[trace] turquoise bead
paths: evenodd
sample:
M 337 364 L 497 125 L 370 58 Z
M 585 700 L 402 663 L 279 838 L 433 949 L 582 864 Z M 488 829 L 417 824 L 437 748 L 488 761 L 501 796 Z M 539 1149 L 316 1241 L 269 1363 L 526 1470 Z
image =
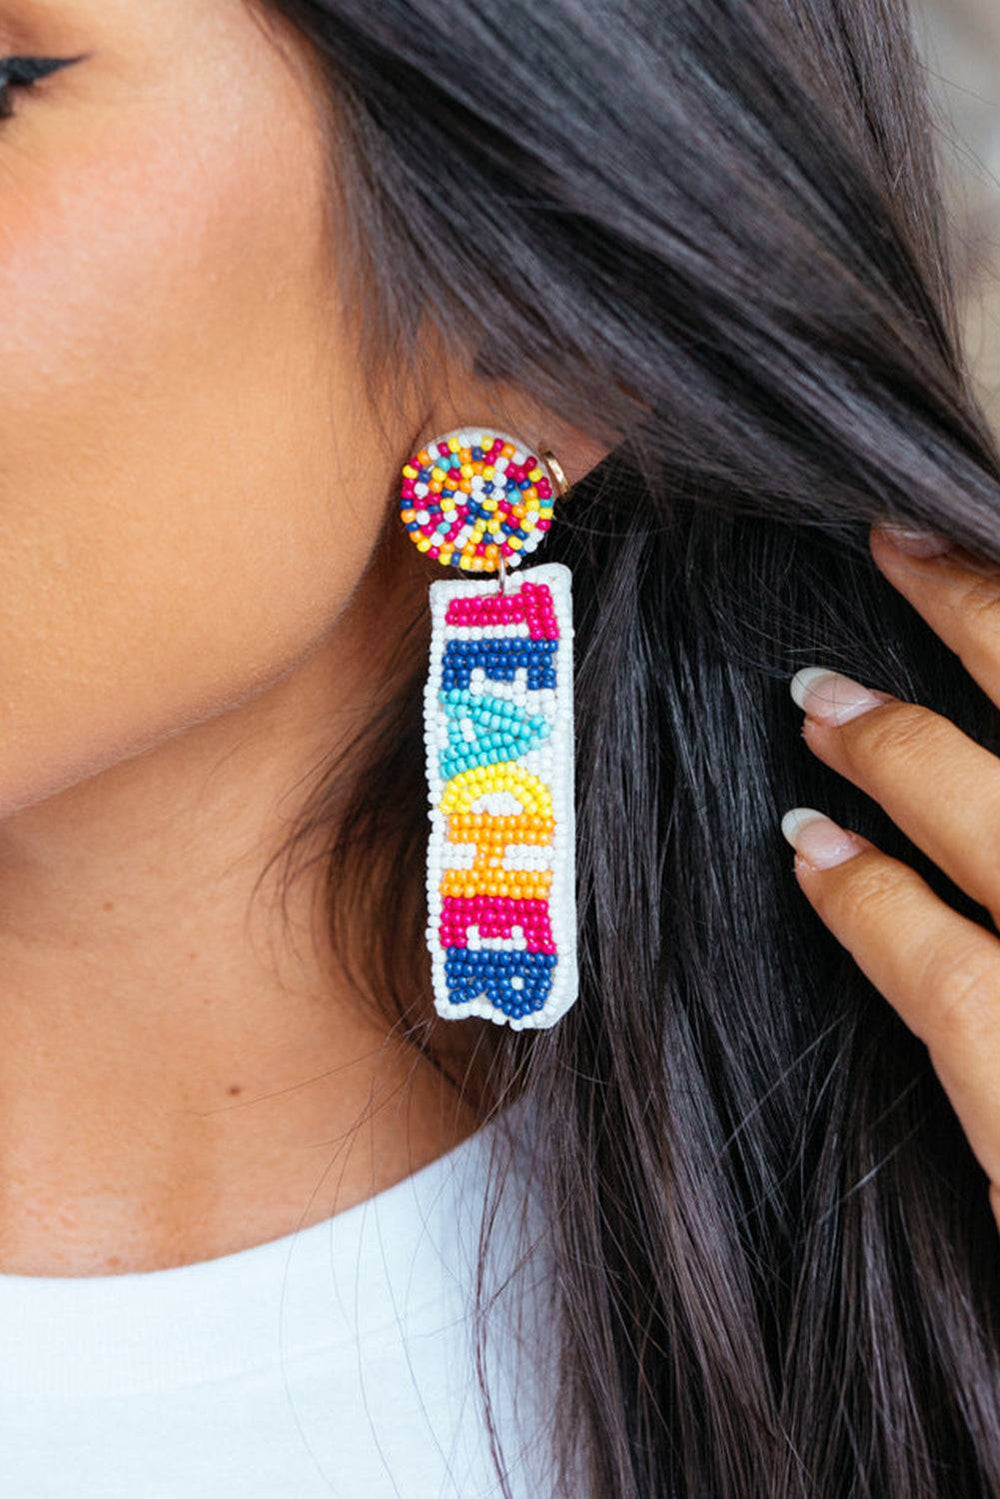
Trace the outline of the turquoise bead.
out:
M 467 769 L 515 760 L 549 736 L 552 726 L 543 715 L 526 713 L 508 701 L 465 689 L 449 689 L 439 694 L 448 719 L 448 746 L 441 751 L 439 761 L 442 779 L 447 780 Z M 474 736 L 472 740 L 467 739 L 461 723 L 466 719 L 471 722 Z

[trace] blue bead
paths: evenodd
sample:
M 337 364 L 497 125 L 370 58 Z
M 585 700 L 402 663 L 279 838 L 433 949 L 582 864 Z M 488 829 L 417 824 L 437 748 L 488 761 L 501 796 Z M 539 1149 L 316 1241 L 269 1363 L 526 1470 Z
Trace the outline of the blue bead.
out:
M 465 1003 L 484 992 L 492 1003 L 505 1014 L 517 1018 L 543 1007 L 551 986 L 550 955 L 519 950 L 478 950 L 451 948 L 446 950 L 445 967 L 450 1002 L 457 1004 Z M 523 979 L 523 989 L 511 989 L 510 980 L 516 975 Z

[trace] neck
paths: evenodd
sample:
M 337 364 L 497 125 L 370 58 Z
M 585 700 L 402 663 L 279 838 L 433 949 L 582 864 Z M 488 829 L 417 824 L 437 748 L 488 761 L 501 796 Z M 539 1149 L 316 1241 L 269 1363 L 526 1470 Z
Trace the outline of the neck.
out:
M 295 1231 L 380 1191 L 453 1146 L 479 1121 L 436 1070 L 357 1001 L 322 937 L 322 860 L 288 891 L 289 928 L 308 937 L 289 945 L 269 885 L 252 890 L 269 855 L 285 838 L 314 772 L 372 709 L 371 640 L 385 634 L 385 605 L 379 590 L 365 583 L 326 640 L 305 660 L 253 697 L 7 814 L 0 826 L 0 1265 L 2 1273 L 80 1275 L 145 1270 L 214 1257 Z

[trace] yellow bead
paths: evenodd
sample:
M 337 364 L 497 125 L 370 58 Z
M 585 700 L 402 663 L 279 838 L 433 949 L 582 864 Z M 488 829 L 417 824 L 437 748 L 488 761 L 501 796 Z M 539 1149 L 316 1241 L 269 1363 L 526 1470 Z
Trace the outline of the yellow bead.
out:
M 444 481 L 447 477 L 447 472 L 436 465 L 432 470 L 431 477 L 434 480 L 440 482 Z
M 491 480 L 495 477 L 495 468 L 491 465 L 485 465 L 482 471 L 484 479 Z
M 425 553 L 428 550 L 432 543 L 430 537 L 425 535 L 420 537 L 416 542 L 418 549 Z
M 412 465 L 408 464 L 403 467 L 402 472 L 405 477 L 411 479 L 416 479 L 419 475 L 419 470 L 415 468 Z
M 451 437 L 448 441 L 448 446 L 451 452 L 456 452 L 459 450 L 460 444 L 458 437 Z
M 528 472 L 528 478 L 534 482 L 536 482 L 543 478 L 543 471 L 537 467 Z
M 475 471 L 471 463 L 461 464 L 460 471 L 461 475 L 467 480 L 472 478 Z

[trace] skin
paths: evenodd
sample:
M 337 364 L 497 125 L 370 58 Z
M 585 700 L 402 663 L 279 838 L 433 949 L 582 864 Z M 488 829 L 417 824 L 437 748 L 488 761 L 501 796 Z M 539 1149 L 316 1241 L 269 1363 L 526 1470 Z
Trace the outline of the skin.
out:
M 800 826 L 793 869 L 800 888 L 828 927 L 925 1046 L 984 1173 L 992 1212 L 1000 1228 L 1000 1024 L 996 1005 L 1000 986 L 1000 938 L 945 904 L 910 866 L 881 852 L 870 840 L 825 819 Z M 1000 760 L 943 716 L 917 703 L 902 701 L 876 687 L 866 707 L 837 723 L 856 684 L 838 675 L 815 683 L 804 704 L 803 738 L 810 751 L 877 801 L 912 841 L 1000 925 L 1000 882 L 996 854 L 1000 815 Z M 870 531 L 871 554 L 878 568 L 941 637 L 982 690 L 1000 707 L 1000 570 L 972 560 L 960 546 L 921 556 L 901 550 L 880 527 Z
M 432 1070 L 363 1010 L 322 940 L 285 943 L 277 909 L 250 889 L 311 788 L 311 772 L 391 685 L 393 622 L 412 618 L 437 573 L 398 527 L 391 490 L 421 413 L 421 441 L 466 421 L 489 420 L 554 448 L 572 484 L 604 454 L 512 390 L 476 386 L 454 359 L 434 361 L 434 384 L 413 393 L 413 408 L 382 409 L 362 387 L 344 312 L 333 295 L 336 248 L 325 228 L 324 140 L 304 48 L 280 47 L 242 0 L 0 0 L 0 55 L 88 57 L 11 96 L 16 115 L 0 125 L 0 746 L 0 1273 L 83 1275 L 155 1269 L 218 1256 L 288 1233 L 365 1199 L 456 1144 L 480 1122 Z M 296 883 L 289 908 L 300 936 L 316 931 L 317 876 Z M 385 526 L 392 526 L 388 561 L 369 567 Z

